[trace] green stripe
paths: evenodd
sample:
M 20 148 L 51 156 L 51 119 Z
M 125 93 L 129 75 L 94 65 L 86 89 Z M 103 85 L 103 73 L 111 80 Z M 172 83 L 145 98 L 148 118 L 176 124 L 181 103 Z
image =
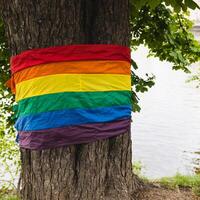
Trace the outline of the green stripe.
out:
M 106 107 L 124 105 L 131 104 L 131 95 L 130 91 L 111 91 L 107 92 L 69 92 L 50 94 L 39 96 L 32 97 L 30 98 L 24 99 L 18 102 L 18 104 L 16 108 L 16 117 L 18 117 L 46 112 L 51 111 L 66 109 L 81 108 L 91 108 Z

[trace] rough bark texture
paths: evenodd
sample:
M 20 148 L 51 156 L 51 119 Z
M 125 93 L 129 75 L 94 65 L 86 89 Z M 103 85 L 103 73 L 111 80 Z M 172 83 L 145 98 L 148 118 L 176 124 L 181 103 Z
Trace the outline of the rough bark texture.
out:
M 98 141 L 90 144 L 79 145 L 39 151 L 33 151 L 21 149 L 22 170 L 21 197 L 24 200 L 123 200 L 130 200 L 134 198 L 134 193 L 138 186 L 138 179 L 132 174 L 131 149 L 131 141 L 129 132 L 118 137 L 102 141 Z M 15 55 L 24 50 L 43 47 L 71 44 L 92 43 L 116 44 L 129 46 L 129 5 L 128 0 L 0 0 L 0 4 L 3 18 L 6 28 L 6 33 L 12 55 Z

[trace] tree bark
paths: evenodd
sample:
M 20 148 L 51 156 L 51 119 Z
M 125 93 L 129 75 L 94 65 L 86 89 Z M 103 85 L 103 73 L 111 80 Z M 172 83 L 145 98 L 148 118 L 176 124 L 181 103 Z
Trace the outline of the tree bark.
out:
M 137 177 L 132 172 L 131 136 L 129 132 L 117 137 L 88 144 L 74 145 L 60 148 L 36 151 L 21 149 L 22 174 L 21 179 L 21 199 L 26 200 L 123 200 L 129 200 L 134 199 L 134 193 L 139 186 Z M 9 47 L 13 56 L 27 49 L 38 48 L 60 45 L 75 44 L 116 44 L 129 46 L 130 35 L 129 30 L 129 4 L 128 0 L 0 0 L 1 10 L 6 29 Z

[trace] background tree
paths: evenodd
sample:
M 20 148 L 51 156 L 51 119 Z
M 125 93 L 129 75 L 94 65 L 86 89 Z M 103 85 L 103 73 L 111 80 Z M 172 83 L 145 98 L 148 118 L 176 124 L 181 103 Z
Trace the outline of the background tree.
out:
M 113 0 L 103 1 L 76 1 L 71 0 L 67 2 L 63 1 L 31 1 L 27 2 L 20 0 L 14 2 L 10 0 L 6 1 L 0 0 L 2 13 L 6 29 L 6 33 L 8 40 L 8 45 L 13 55 L 30 48 L 51 46 L 56 45 L 86 43 L 114 43 L 129 46 L 129 36 L 132 35 L 131 45 L 135 48 L 141 44 L 147 45 L 150 50 L 150 55 L 157 56 L 162 60 L 166 60 L 174 63 L 174 69 L 183 69 L 186 73 L 190 70 L 186 67 L 191 63 L 199 60 L 199 44 L 195 41 L 193 35 L 188 32 L 192 25 L 185 16 L 187 8 L 195 8 L 198 6 L 191 0 L 183 1 L 179 0 L 173 1 L 168 0 L 164 1 L 157 0 L 151 1 L 145 1 L 137 0 L 128 2 L 123 0 L 111 1 Z M 136 190 L 138 181 L 131 171 L 131 143 L 129 133 L 117 138 L 86 145 L 79 145 L 53 150 L 49 150 L 34 152 L 26 150 L 22 150 L 22 199 L 58 199 L 62 199 L 66 198 L 71 199 L 113 199 L 131 199 L 132 194 Z M 1 50 L 1 76 L 1 93 L 3 98 L 8 102 L 0 105 L 10 113 L 12 112 L 9 105 L 12 100 L 12 96 L 7 92 L 4 86 L 5 81 L 9 75 L 7 61 L 9 56 L 6 46 L 2 23 L 0 23 L 1 27 L 0 38 Z M 154 77 L 148 76 L 146 80 L 142 79 L 136 75 L 137 64 L 133 61 L 134 72 L 132 72 L 132 83 L 134 84 L 133 99 L 133 111 L 139 111 L 138 100 L 135 92 L 146 92 L 153 84 Z M 7 122 L 6 126 L 10 128 L 11 117 Z M 128 15 L 130 9 L 132 16 Z M 165 5 L 171 5 L 170 8 Z

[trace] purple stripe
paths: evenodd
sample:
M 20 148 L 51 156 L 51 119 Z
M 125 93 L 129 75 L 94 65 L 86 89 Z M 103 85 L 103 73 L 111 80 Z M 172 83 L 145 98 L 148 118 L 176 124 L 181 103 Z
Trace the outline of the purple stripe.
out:
M 129 132 L 130 130 L 130 126 L 131 120 L 129 119 L 122 119 L 117 121 L 104 123 L 82 124 L 84 125 L 72 126 L 44 130 L 36 131 L 32 131 L 22 132 L 24 131 L 19 132 L 19 143 L 21 148 L 31 149 L 35 149 L 39 150 L 44 149 L 53 148 L 70 145 L 75 144 L 87 143 L 92 142 L 103 139 L 105 139 L 125 133 Z

